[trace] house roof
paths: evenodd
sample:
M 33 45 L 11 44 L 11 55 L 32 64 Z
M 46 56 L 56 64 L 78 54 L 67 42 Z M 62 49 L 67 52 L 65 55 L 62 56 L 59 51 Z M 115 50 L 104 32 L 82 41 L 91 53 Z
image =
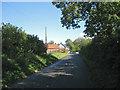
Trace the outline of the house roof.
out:
M 65 47 L 69 49 L 69 48 L 65 43 L 64 45 Z
M 47 47 L 49 49 L 58 49 L 60 47 L 56 44 L 57 45 L 53 44 L 48 44 Z
M 60 43 L 60 46 L 61 44 L 64 48 L 68 48 L 69 50 L 69 47 L 65 44 Z

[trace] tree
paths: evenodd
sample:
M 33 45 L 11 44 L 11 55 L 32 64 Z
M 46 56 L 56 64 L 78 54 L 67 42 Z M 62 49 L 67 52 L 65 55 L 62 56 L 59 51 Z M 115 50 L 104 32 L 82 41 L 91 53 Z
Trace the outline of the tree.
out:
M 49 43 L 48 41 L 48 44 L 54 44 L 54 41 L 52 39 Z
M 41 54 L 46 52 L 46 49 L 44 43 L 42 41 L 41 42 L 37 36 L 31 35 L 26 34 L 23 30 L 22 32 L 22 29 L 15 26 L 13 26 L 9 23 L 5 24 L 3 22 L 2 31 L 2 45 L 3 43 L 2 48 L 3 48 L 2 51 L 4 54 L 8 55 L 8 57 L 13 58 L 13 57 L 17 57 L 22 53 L 32 53 L 40 55 Z
M 73 43 L 75 46 L 75 48 L 78 53 L 80 49 L 80 43 L 76 38 L 76 41 L 75 39 Z
M 63 28 L 64 26 L 68 29 L 70 29 L 72 27 L 73 29 L 78 28 L 80 28 L 80 24 L 79 22 L 83 20 L 87 22 L 85 22 L 86 30 L 84 31 L 87 35 L 88 36 L 93 37 L 99 34 L 103 36 L 107 35 L 107 36 L 111 34 L 113 30 L 114 31 L 120 29 L 120 2 L 71 2 L 67 1 L 69 2 L 52 2 L 56 7 L 61 9 L 62 13 L 61 21 Z
M 83 38 L 79 38 L 75 39 L 73 43 L 75 46 L 77 52 L 79 52 L 81 47 L 82 47 L 82 42 Z
M 72 43 L 72 40 L 70 39 L 68 39 L 64 42 L 67 44 Z
M 120 78 L 118 81 L 118 77 L 120 77 L 120 72 L 119 74 L 120 68 L 120 55 L 119 57 L 120 52 L 120 48 L 118 48 L 120 45 L 120 1 L 116 2 L 75 2 L 69 2 L 69 0 L 66 2 L 60 2 L 60 0 L 56 0 L 59 2 L 53 2 L 53 6 L 54 5 L 62 11 L 62 15 L 61 20 L 62 26 L 68 28 L 66 29 L 71 29 L 71 28 L 75 29 L 80 28 L 80 21 L 85 21 L 85 25 L 86 29 L 85 28 L 84 33 L 88 36 L 93 38 L 91 43 L 87 45 L 87 43 L 91 40 L 81 40 L 81 42 L 80 46 L 84 46 L 83 47 L 80 52 L 90 61 L 87 62 L 95 63 L 93 65 L 93 66 L 95 65 L 96 70 L 98 69 L 102 72 L 95 72 L 99 75 L 100 73 L 100 76 L 96 76 L 99 77 L 101 76 L 101 73 L 104 73 L 105 76 L 101 79 L 103 79 L 102 83 L 100 79 L 101 84 L 103 84 L 102 86 L 106 87 L 109 86 L 120 87 Z M 110 79 L 109 81 L 108 77 L 112 77 L 111 81 Z M 110 72 L 107 74 L 104 72 Z M 107 83 L 103 83 L 104 81 L 106 82 L 107 80 Z M 76 43 L 76 42 L 77 41 L 73 42 Z M 113 76 L 117 75 L 116 76 L 116 77 Z M 89 64 L 91 63 L 87 63 Z M 112 75 L 111 73 L 112 71 Z M 106 71 L 107 70 L 109 71 Z
M 75 46 L 72 41 L 73 40 L 68 39 L 65 41 L 67 46 L 69 47 L 71 52 L 75 52 L 76 51 Z

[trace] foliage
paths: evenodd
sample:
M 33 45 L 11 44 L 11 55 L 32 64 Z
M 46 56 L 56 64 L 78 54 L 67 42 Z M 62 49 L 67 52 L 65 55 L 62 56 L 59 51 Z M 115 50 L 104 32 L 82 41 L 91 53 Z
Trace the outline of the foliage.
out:
M 70 29 L 72 27 L 73 29 L 80 28 L 80 24 L 79 22 L 83 20 L 85 21 L 85 25 L 86 29 L 85 28 L 84 33 L 88 36 L 93 38 L 92 42 L 88 43 L 89 44 L 83 42 L 83 48 L 81 48 L 80 53 L 85 59 L 84 59 L 87 63 L 91 70 L 95 75 L 94 75 L 97 80 L 96 83 L 97 85 L 98 83 L 97 87 L 120 87 L 120 72 L 119 74 L 120 68 L 120 55 L 119 57 L 120 51 L 120 47 L 119 49 L 120 43 L 120 1 L 116 2 L 71 2 L 67 1 L 69 2 L 53 2 L 53 6 L 54 4 L 56 7 L 61 9 L 62 13 L 61 21 L 63 28 L 64 26 L 68 29 Z M 76 41 L 73 43 L 77 43 Z
M 68 39 L 65 41 L 67 46 L 69 47 L 71 52 L 75 52 L 75 46 L 72 41 L 73 40 Z
M 79 42 L 77 38 L 76 41 L 75 39 L 73 43 L 75 46 L 75 48 L 78 53 L 80 50 L 80 40 Z
M 90 42 L 91 42 L 91 39 L 79 38 L 75 39 L 72 43 L 72 40 L 68 39 L 65 41 L 67 46 L 69 47 L 71 52 L 79 52 L 81 48 L 85 46 Z
M 33 35 L 29 35 L 25 33 L 22 29 L 11 25 L 12 24 L 3 24 L 2 29 L 2 42 L 3 40 L 2 47 L 2 66 L 3 70 L 2 75 L 2 81 L 3 87 L 6 87 L 17 80 L 22 79 L 20 78 L 25 78 L 31 74 L 36 72 L 53 63 L 57 61 L 58 59 L 55 57 L 54 56 L 45 54 L 46 52 L 46 48 L 42 41 L 40 41 L 38 37 Z
M 9 59 L 7 55 L 3 54 L 2 57 L 2 62 L 3 74 L 2 72 L 3 76 L 2 79 L 3 81 L 2 82 L 4 88 L 6 86 L 9 85 L 17 80 L 24 78 L 25 78 L 30 75 L 36 72 L 37 71 L 39 71 L 45 67 L 51 64 L 52 64 L 58 60 L 57 58 L 51 55 L 43 55 L 39 56 L 32 53 L 30 54 L 31 53 L 26 53 L 26 58 L 23 57 L 25 56 L 20 56 L 19 58 L 11 59 Z
M 73 29 L 78 28 L 80 28 L 79 22 L 83 20 L 87 21 L 86 22 L 85 27 L 86 25 L 86 30 L 84 31 L 87 35 L 88 36 L 92 37 L 98 35 L 98 34 L 105 35 L 105 34 L 109 35 L 111 32 L 120 28 L 119 26 L 120 20 L 120 2 L 71 2 L 67 1 L 69 2 L 52 2 L 56 7 L 61 9 L 62 13 L 61 21 L 62 25 L 66 27 L 68 29 L 70 29 L 70 27 L 73 27 Z
M 17 58 L 20 54 L 21 56 L 21 53 L 33 53 L 38 55 L 42 54 L 46 52 L 46 48 L 42 41 L 40 41 L 38 37 L 33 35 L 29 35 L 27 34 L 23 31 L 21 30 L 23 29 L 13 26 L 10 24 L 9 23 L 5 25 L 3 22 L 2 31 L 2 45 L 3 43 L 2 47 L 3 49 L 2 51 L 3 53 L 8 55 L 8 57 L 12 58 L 16 56 Z
M 76 51 L 77 52 L 79 52 L 81 48 L 82 48 L 87 45 L 87 44 L 91 42 L 91 39 L 79 38 L 78 38 L 74 40 L 73 44 L 75 45 Z
M 50 40 L 52 41 L 48 42 L 48 44 L 54 44 L 54 41 Z
M 111 87 L 111 88 L 115 87 L 119 87 L 119 72 L 120 58 L 119 54 L 120 54 L 119 44 L 114 41 L 116 41 L 116 37 L 115 39 L 114 36 L 115 35 L 111 36 L 113 38 L 109 38 L 97 37 L 92 40 L 92 42 L 85 46 L 81 49 L 80 53 L 83 58 L 88 65 L 88 66 L 94 75 L 93 75 L 96 80 L 96 87 L 107 87 L 107 88 Z

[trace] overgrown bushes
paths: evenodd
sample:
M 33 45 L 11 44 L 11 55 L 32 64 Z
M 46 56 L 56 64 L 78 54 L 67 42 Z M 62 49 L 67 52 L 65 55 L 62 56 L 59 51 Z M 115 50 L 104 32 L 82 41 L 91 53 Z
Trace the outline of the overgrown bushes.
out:
M 105 87 L 109 88 L 112 87 L 112 88 L 116 87 L 120 87 L 120 78 L 119 80 L 120 75 L 119 70 L 120 72 L 120 55 L 119 57 L 120 53 L 120 50 L 119 45 L 120 47 L 119 41 L 120 39 L 118 35 L 116 37 L 116 34 L 111 34 L 111 35 L 107 37 L 101 36 L 99 36 L 99 35 L 94 38 L 91 43 L 90 43 L 86 46 L 85 46 L 81 49 L 80 53 L 83 58 L 88 65 L 88 66 L 92 72 L 94 77 L 92 78 L 95 78 L 96 87 Z
M 39 56 L 35 54 L 31 53 L 27 53 L 29 54 L 26 53 L 26 57 L 25 59 L 24 56 L 23 56 L 13 59 L 8 58 L 8 56 L 6 55 L 2 55 L 2 63 L 3 73 L 2 71 L 3 77 L 2 76 L 3 83 L 3 87 L 5 87 L 5 86 L 10 84 L 14 82 L 19 79 L 24 78 L 25 78 L 33 73 L 38 71 L 51 64 L 57 61 L 58 59 L 54 57 L 51 55 L 45 55 Z
M 63 3 L 57 2 L 52 2 L 53 4 L 54 5 L 62 11 L 61 22 L 63 27 L 65 27 L 69 30 L 72 26 L 73 29 L 77 29 L 80 28 L 81 24 L 80 21 L 85 21 L 85 30 L 83 31 L 86 35 L 86 36 L 94 38 L 91 43 L 85 46 L 82 47 L 80 51 L 81 55 L 84 57 L 88 64 L 92 69 L 91 70 L 96 73 L 95 77 L 97 77 L 99 83 L 101 84 L 98 84 L 98 87 L 120 87 L 120 73 L 119 75 L 120 67 L 120 25 L 120 1 L 114 2 L 114 0 L 113 1 L 113 2 L 72 2 Z
M 38 37 L 33 35 L 29 35 L 27 34 L 23 31 L 21 30 L 23 29 L 10 25 L 12 24 L 7 23 L 9 24 L 3 24 L 2 29 L 2 45 L 3 43 L 2 47 L 3 49 L 2 51 L 3 53 L 9 55 L 7 56 L 11 58 L 13 57 L 17 57 L 21 55 L 23 53 L 29 53 L 27 52 L 32 53 L 39 55 L 42 54 L 46 52 L 46 48 L 42 41 L 40 41 Z
M 38 71 L 51 64 L 58 60 L 59 59 L 49 54 L 46 54 L 46 48 L 43 42 L 39 40 L 39 38 L 37 36 L 31 35 L 26 34 L 22 29 L 11 25 L 12 24 L 3 24 L 2 29 L 2 70 L 3 68 L 2 77 L 2 81 L 3 87 L 8 87 L 6 86 L 14 82 L 19 79 L 24 78 L 33 73 Z

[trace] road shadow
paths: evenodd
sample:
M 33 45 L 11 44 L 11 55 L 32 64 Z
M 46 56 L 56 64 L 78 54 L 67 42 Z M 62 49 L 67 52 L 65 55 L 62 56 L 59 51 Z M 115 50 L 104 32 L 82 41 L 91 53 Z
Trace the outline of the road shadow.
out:
M 81 61 L 79 57 L 79 55 L 71 55 L 67 56 L 61 59 L 57 62 L 44 69 L 43 70 L 36 73 L 27 78 L 20 81 L 10 86 L 9 88 L 88 88 L 86 87 L 90 88 L 91 86 L 89 80 L 89 72 L 87 70 L 86 66 L 84 66 L 84 62 Z

